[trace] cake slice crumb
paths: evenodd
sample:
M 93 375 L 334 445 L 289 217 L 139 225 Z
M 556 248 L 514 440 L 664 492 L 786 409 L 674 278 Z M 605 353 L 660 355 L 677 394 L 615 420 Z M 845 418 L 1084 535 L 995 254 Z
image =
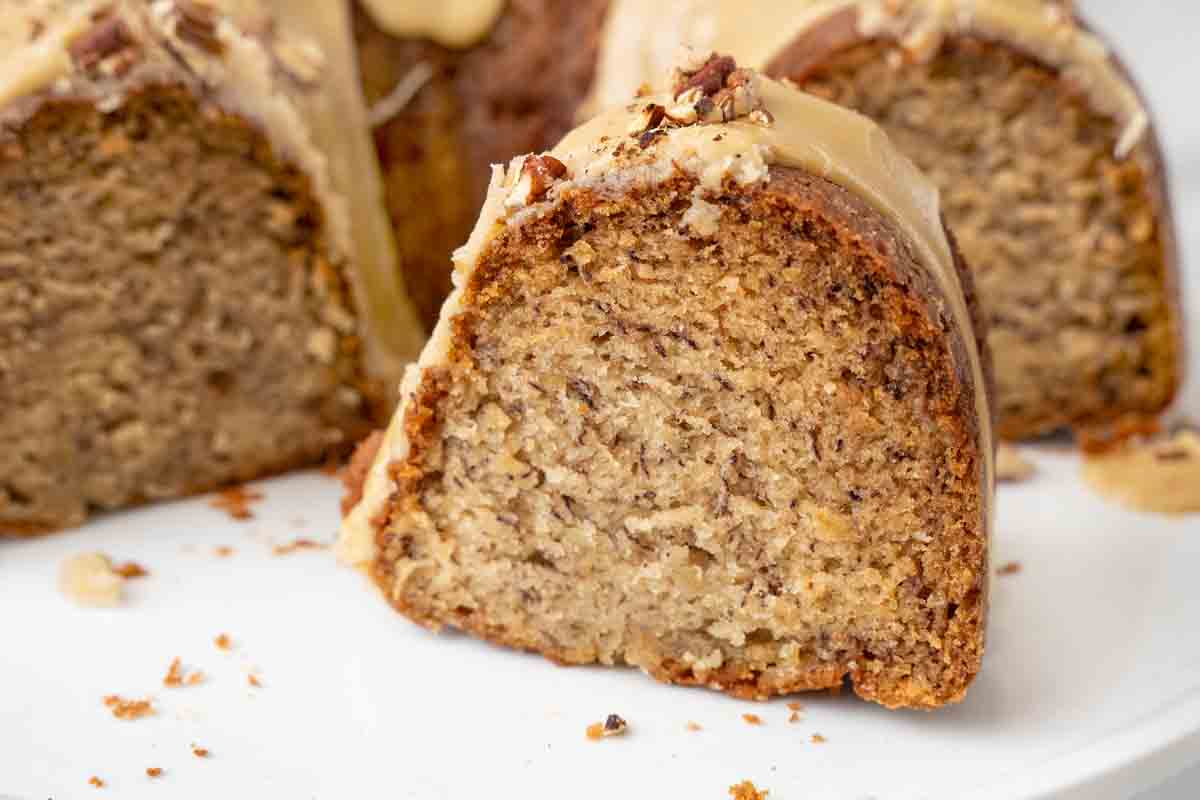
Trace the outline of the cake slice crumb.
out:
M 235 520 L 242 521 L 253 519 L 254 515 L 251 509 L 251 504 L 264 498 L 262 493 L 240 484 L 228 488 L 222 491 L 210 501 L 210 506 L 225 511 Z
M 194 755 L 199 758 L 210 758 L 210 751 L 206 748 L 199 747 L 193 746 L 192 750 Z
M 179 688 L 186 685 L 191 686 L 199 685 L 204 679 L 204 674 L 198 670 L 185 673 L 183 669 L 181 659 L 177 656 L 171 663 L 167 673 L 163 681 L 165 687 L 172 688 Z
M 128 561 L 113 568 L 114 572 L 126 580 L 139 578 L 148 576 L 151 573 L 142 566 L 136 562 Z
M 247 676 L 249 685 L 256 688 L 263 688 L 263 685 L 259 677 L 252 673 Z
M 802 717 L 798 711 L 792 711 L 788 718 L 788 723 L 797 723 L 801 721 Z
M 997 574 L 1001 576 L 1009 576 L 1019 574 L 1023 568 L 1020 562 L 1017 562 L 1009 562 L 1004 564 L 997 569 Z
M 224 651 L 228 651 L 232 649 L 232 641 L 229 635 L 225 633 L 221 633 L 215 638 L 214 642 L 217 648 Z
M 137 700 L 127 700 L 118 695 L 108 695 L 103 698 L 104 705 L 110 709 L 114 717 L 123 720 L 133 720 L 152 715 L 156 713 L 150 698 Z
M 231 546 L 225 545 L 214 547 L 214 554 L 220 558 L 226 558 L 230 557 L 235 553 L 235 549 Z
M 690 732 L 698 732 L 703 730 L 701 725 L 693 721 L 689 721 L 686 725 L 686 729 Z
M 826 737 L 819 733 L 814 733 L 811 737 L 811 742 L 815 744 L 819 744 L 827 742 Z
M 88 779 L 88 784 L 97 788 L 102 788 L 106 785 L 104 781 L 97 776 L 94 775 Z
M 736 800 L 766 800 L 769 794 L 769 790 L 759 790 L 752 781 L 746 780 L 741 783 L 729 787 L 729 795 Z
M 278 556 L 288 555 L 303 550 L 321 550 L 328 549 L 330 545 L 325 543 L 306 538 L 298 538 L 289 543 L 273 546 L 272 551 L 273 555 Z
M 794 701 L 786 703 L 786 707 L 793 712 L 798 712 L 804 709 L 801 703 Z
M 164 772 L 162 768 L 156 767 L 148 767 L 146 771 L 147 776 L 151 778 L 158 778 L 162 776 Z
M 742 713 L 742 719 L 748 724 L 757 726 L 764 724 L 762 719 L 758 715 L 751 713 Z

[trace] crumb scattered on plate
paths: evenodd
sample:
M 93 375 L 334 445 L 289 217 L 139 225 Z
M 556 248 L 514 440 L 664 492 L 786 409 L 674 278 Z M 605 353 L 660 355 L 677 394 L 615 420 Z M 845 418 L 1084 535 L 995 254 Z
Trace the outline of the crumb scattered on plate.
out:
M 804 709 L 801 703 L 794 701 L 786 703 L 786 707 L 793 712 L 798 712 Z
M 788 723 L 797 723 L 801 721 L 802 717 L 798 711 L 791 711 L 791 712 L 788 718 Z
M 817 744 L 824 743 L 828 740 L 822 735 L 818 733 L 814 733 L 811 737 L 811 742 Z
M 180 658 L 176 657 L 171 663 L 167 673 L 163 681 L 165 687 L 172 688 L 179 688 L 186 685 L 191 686 L 198 685 L 204 681 L 204 674 L 198 670 L 185 673 L 182 667 L 182 663 Z
M 231 546 L 225 545 L 214 547 L 214 554 L 220 558 L 227 558 L 231 556 L 235 553 L 235 549 Z
M 748 780 L 736 785 L 730 786 L 728 792 L 730 796 L 736 800 L 766 800 L 769 790 L 758 790 L 752 781 Z
M 225 633 L 221 633 L 215 638 L 214 642 L 217 648 L 226 651 L 232 650 L 232 641 L 229 635 Z
M 163 775 L 163 769 L 158 767 L 148 767 L 146 771 L 147 776 L 151 778 L 157 778 Z
M 59 588 L 64 595 L 78 605 L 86 607 L 114 607 L 122 604 L 124 577 L 114 569 L 111 561 L 107 555 L 97 552 L 75 554 L 61 562 L 59 573 Z
M 251 509 L 251 504 L 262 499 L 264 495 L 260 492 L 248 488 L 243 485 L 236 485 L 221 492 L 209 502 L 212 507 L 226 511 L 233 519 L 243 521 L 251 519 L 255 516 Z
M 88 783 L 90 785 L 97 788 L 102 788 L 105 786 L 105 782 L 97 776 L 93 776 L 89 778 Z
M 1022 570 L 1022 565 L 1018 562 L 1009 562 L 1004 564 L 997 569 L 997 574 L 1001 576 L 1009 576 L 1019 574 Z
M 133 720 L 156 714 L 151 699 L 127 700 L 117 695 L 108 695 L 103 698 L 104 705 L 110 709 L 114 717 L 124 720 Z
M 587 738 L 594 740 L 608 737 L 624 735 L 628 728 L 628 724 L 623 718 L 616 714 L 609 714 L 603 723 L 598 722 L 588 726 L 586 732 Z
M 689 721 L 686 726 L 686 729 L 690 732 L 698 732 L 703 730 L 702 726 L 697 723 L 693 721 Z
M 150 572 L 137 562 L 129 561 L 113 567 L 113 571 L 125 579 L 134 579 L 148 576 Z
M 194 745 L 192 750 L 194 755 L 199 758 L 206 758 L 210 757 L 210 751 L 206 748 L 196 747 Z
M 1085 480 L 1101 495 L 1124 506 L 1137 510 L 1169 514 L 1200 513 L 1200 438 L 1200 431 L 1182 430 L 1170 436 L 1152 439 L 1131 440 L 1109 450 L 1097 453 L 1085 453 L 1083 472 Z
M 249 685 L 256 688 L 262 688 L 263 686 L 260 679 L 252 673 L 247 676 Z
M 298 538 L 289 543 L 273 546 L 272 551 L 275 556 L 282 556 L 303 550 L 319 550 L 328 549 L 329 544 L 306 538 Z
M 745 722 L 751 725 L 763 725 L 763 720 L 758 715 L 751 713 L 743 713 L 741 716 Z
M 1022 482 L 1028 480 L 1036 474 L 1036 465 L 1025 457 L 1016 446 L 1006 443 L 1000 443 L 997 449 L 996 460 L 996 479 L 1001 482 Z

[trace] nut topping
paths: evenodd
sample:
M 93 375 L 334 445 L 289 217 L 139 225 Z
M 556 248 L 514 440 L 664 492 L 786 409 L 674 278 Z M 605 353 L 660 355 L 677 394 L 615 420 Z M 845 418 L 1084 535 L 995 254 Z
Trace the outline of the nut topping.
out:
M 543 199 L 555 181 L 567 176 L 567 168 L 562 162 L 550 155 L 531 155 L 524 159 L 517 183 L 506 202 L 509 207 L 518 208 Z
M 677 68 L 673 81 L 674 93 L 676 97 L 688 90 L 694 88 L 699 88 L 704 95 L 712 96 L 725 87 L 727 79 L 738 69 L 735 60 L 729 56 L 721 56 L 713 53 L 700 68 L 694 71 L 689 71 L 685 68 Z

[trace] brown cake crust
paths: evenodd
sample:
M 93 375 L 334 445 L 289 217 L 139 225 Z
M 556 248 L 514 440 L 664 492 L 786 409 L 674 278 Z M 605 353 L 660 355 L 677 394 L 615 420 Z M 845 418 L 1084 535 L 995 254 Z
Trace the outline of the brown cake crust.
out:
M 1159 140 L 1152 125 L 1130 156 L 1139 167 L 1151 213 L 1156 223 L 1158 261 L 1162 271 L 1156 277 L 1165 296 L 1164 316 L 1170 332 L 1165 346 L 1157 345 L 1147 359 L 1153 363 L 1155 387 L 1149 394 L 1151 398 L 1101 398 L 1109 390 L 1099 386 L 1078 386 L 1078 395 L 1092 398 L 1086 405 L 1077 403 L 1053 404 L 1016 413 L 999 411 L 997 430 L 1003 439 L 1020 439 L 1049 433 L 1063 427 L 1073 428 L 1084 437 L 1104 437 L 1115 431 L 1150 427 L 1174 398 L 1182 381 L 1185 343 L 1179 279 L 1179 254 L 1170 199 L 1167 169 Z M 886 36 L 865 37 L 858 31 L 858 10 L 847 7 L 814 24 L 772 60 L 764 71 L 778 77 L 785 77 L 824 96 L 823 78 L 832 70 L 838 69 L 839 59 L 864 48 L 878 48 L 880 61 L 888 53 L 902 52 L 900 42 Z M 1058 71 L 1017 42 L 987 38 L 977 35 L 947 35 L 940 48 L 1006 51 L 1054 77 L 1054 84 L 1047 84 L 1047 91 L 1061 92 L 1071 102 L 1090 109 L 1088 97 L 1073 83 L 1059 79 Z M 1133 76 L 1115 53 L 1108 57 L 1123 78 L 1137 89 Z M 1092 34 L 1085 22 L 1075 16 L 1074 24 Z
M 367 11 L 356 3 L 355 30 L 367 103 L 374 105 L 415 69 L 428 69 L 430 76 L 408 106 L 375 128 L 375 139 L 385 177 L 386 202 L 396 230 L 405 281 L 430 329 L 450 288 L 450 253 L 467 239 L 486 189 L 492 164 L 504 164 L 518 154 L 546 150 L 577 123 L 576 114 L 591 84 L 608 0 L 511 0 L 485 41 L 467 50 L 454 50 L 423 39 L 397 38 L 378 28 Z
M 782 680 L 734 663 L 699 676 L 687 665 L 658 655 L 654 641 L 632 642 L 625 657 L 660 680 L 680 684 L 704 684 L 740 697 L 761 698 L 776 694 L 836 687 L 849 677 L 859 695 L 890 707 L 932 708 L 961 699 L 979 668 L 983 653 L 988 581 L 986 534 L 987 507 L 976 508 L 978 526 L 945 545 L 972 577 L 968 586 L 950 581 L 955 610 L 945 632 L 946 651 L 955 653 L 935 691 L 906 679 L 857 667 L 852 653 L 832 664 L 815 665 L 801 675 Z M 902 319 L 914 342 L 940 343 L 955 326 L 940 291 L 901 235 L 866 203 L 837 185 L 795 169 L 774 167 L 767 185 L 747 190 L 738 201 L 749 218 L 771 218 L 783 213 L 811 213 L 831 222 L 846 241 L 859 241 L 870 256 L 869 269 L 887 284 L 904 287 L 908 297 L 923 307 L 922 315 L 902 303 L 889 306 L 885 312 Z M 386 514 L 376 520 L 377 557 L 371 566 L 371 575 L 398 610 L 421 625 L 436 630 L 447 624 L 498 644 L 537 652 L 561 664 L 591 663 L 591 659 L 549 643 L 535 631 L 493 624 L 482 614 L 464 610 L 438 614 L 420 598 L 393 591 L 396 563 L 407 547 L 388 526 L 405 514 L 421 511 L 421 490 L 441 476 L 424 461 L 441 437 L 443 403 L 451 388 L 448 368 L 426 369 L 403 424 L 411 447 L 407 458 L 388 466 L 394 485 Z M 646 206 L 666 197 L 686 197 L 696 184 L 682 174 L 648 196 L 636 191 L 623 197 L 602 196 L 583 190 L 573 193 L 566 204 L 574 211 L 501 233 L 488 252 L 493 255 L 504 248 L 508 237 L 524 249 L 556 251 L 565 228 L 590 214 L 646 213 Z M 964 343 L 951 333 L 955 355 L 943 364 L 949 371 L 939 383 L 939 403 L 957 422 L 956 473 L 981 483 L 984 455 L 976 450 L 980 420 L 976 417 L 975 390 Z M 502 264 L 486 255 L 467 285 L 462 314 L 454 318 L 450 363 L 468 367 L 475 362 L 475 329 L 488 307 L 505 301 Z M 955 262 L 967 294 L 976 340 L 983 344 L 985 332 L 965 266 L 956 250 Z M 980 503 L 987 503 L 988 491 L 979 489 Z M 985 355 L 985 380 L 990 381 L 990 366 Z

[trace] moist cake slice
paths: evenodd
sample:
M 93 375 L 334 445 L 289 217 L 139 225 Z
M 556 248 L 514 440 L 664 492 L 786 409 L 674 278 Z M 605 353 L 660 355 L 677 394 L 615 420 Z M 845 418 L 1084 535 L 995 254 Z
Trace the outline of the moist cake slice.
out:
M 423 333 L 395 273 L 395 257 L 359 91 L 347 11 L 342 4 L 315 0 L 212 4 L 184 0 L 77 2 L 0 2 L 0 408 L 0 533 L 28 533 L 77 524 L 91 511 L 186 494 L 308 463 L 363 436 L 381 409 L 386 417 L 403 365 L 423 343 Z
M 1175 273 L 1178 261 L 1163 160 L 1142 98 L 1111 50 L 1060 2 L 1041 0 L 911 0 L 905 3 L 826 2 L 791 43 L 770 60 L 768 72 L 873 117 L 942 190 L 943 209 L 975 274 L 996 360 L 999 431 L 1006 438 L 1030 437 L 1070 426 L 1085 434 L 1154 420 L 1175 397 L 1182 370 L 1182 327 Z
M 567 664 L 629 664 L 669 683 L 700 684 L 749 698 L 840 685 L 848 677 L 860 695 L 891 707 L 933 708 L 963 697 L 983 658 L 993 454 L 985 361 L 969 281 L 940 220 L 936 192 L 868 119 L 712 58 L 691 58 L 664 93 L 641 97 L 578 128 L 549 153 L 524 157 L 494 174 L 486 206 L 470 240 L 456 255 L 456 287 L 419 362 L 407 373 L 400 406 L 386 434 L 359 456 L 338 548 L 341 559 L 366 571 L 394 607 L 422 626 L 457 628 Z

